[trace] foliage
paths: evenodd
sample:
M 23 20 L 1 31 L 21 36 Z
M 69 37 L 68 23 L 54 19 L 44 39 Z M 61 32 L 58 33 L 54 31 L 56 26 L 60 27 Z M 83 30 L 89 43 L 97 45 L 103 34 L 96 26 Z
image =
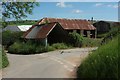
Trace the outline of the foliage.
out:
M 82 36 L 79 34 L 75 32 L 71 32 L 73 33 L 69 33 L 69 38 L 70 36 L 69 42 L 70 44 L 76 47 L 81 47 L 82 46 L 83 36 Z
M 32 14 L 32 11 L 35 6 L 39 6 L 39 3 L 35 2 L 3 2 L 2 4 L 3 12 L 4 13 L 2 13 L 4 18 L 6 19 L 7 18 L 13 18 L 17 19 L 17 20 L 22 18 L 23 17 L 27 17 L 27 14 Z
M 52 47 L 56 49 L 65 49 L 69 47 L 65 44 L 63 43 L 54 43 L 56 44 L 52 44 Z
M 108 31 L 107 33 L 97 34 L 97 38 L 103 38 L 107 35 Z
M 2 28 L 4 28 L 9 24 L 7 22 L 2 22 Z
M 20 40 L 21 36 L 22 36 L 23 32 L 13 32 L 9 31 L 6 31 L 2 32 L 2 44 L 8 48 L 8 47 L 16 41 Z
M 82 43 L 82 47 L 95 47 L 100 46 L 101 40 L 101 39 L 90 38 L 84 37 Z
M 46 46 L 41 46 L 41 45 L 36 48 L 36 53 L 41 53 L 51 51 L 55 50 L 55 48 L 51 46 L 49 46 L 49 45 L 45 47 Z
M 36 50 L 36 46 L 30 42 L 24 43 L 26 42 L 16 42 L 8 48 L 8 52 L 15 54 L 34 54 Z
M 23 42 L 16 42 L 8 48 L 8 52 L 14 54 L 30 54 L 41 53 L 51 51 L 58 49 L 64 49 L 69 48 L 66 44 L 62 43 L 56 43 L 50 46 L 51 45 L 45 46 L 47 47 L 40 45 L 36 44 L 30 41 L 25 42 L 27 43 Z
M 9 63 L 6 53 L 5 54 L 4 50 L 0 49 L 0 69 L 3 68 L 7 67 L 9 64 Z
M 101 44 L 106 44 L 107 43 L 120 33 L 120 31 L 118 27 L 114 27 L 113 29 L 112 27 L 112 30 L 104 36 L 103 41 L 102 39 Z
M 119 69 L 118 66 L 119 64 L 120 66 L 120 62 L 118 65 L 118 62 L 120 58 L 118 58 L 119 53 L 118 52 L 118 46 L 120 43 L 118 45 L 118 38 L 116 38 L 114 39 L 107 44 L 103 45 L 100 47 L 94 52 L 89 55 L 81 64 L 78 68 L 77 72 L 77 76 L 78 78 L 97 79 L 99 80 L 104 79 L 108 79 L 106 78 L 118 80 L 119 77 L 120 79 L 120 75 L 118 78 L 118 72 L 120 71 L 120 67 Z
M 7 24 L 10 25 L 32 25 L 37 23 L 39 21 L 35 20 L 21 20 L 17 21 L 8 21 Z

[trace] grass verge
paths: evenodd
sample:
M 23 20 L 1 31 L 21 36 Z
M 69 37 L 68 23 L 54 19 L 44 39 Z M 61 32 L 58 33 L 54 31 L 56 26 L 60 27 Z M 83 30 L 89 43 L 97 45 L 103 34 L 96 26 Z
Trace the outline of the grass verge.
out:
M 89 55 L 81 64 L 78 68 L 77 73 L 77 77 L 80 78 L 84 78 L 88 79 L 88 80 L 92 78 L 93 80 L 93 78 L 95 79 L 99 79 L 103 78 L 103 79 L 107 78 L 112 79 L 116 79 L 120 78 L 120 76 L 118 76 L 118 72 L 120 71 L 120 68 L 118 68 L 118 65 L 120 65 L 120 61 L 118 64 L 118 62 L 120 59 L 120 57 L 118 57 L 119 53 L 118 55 L 118 37 L 114 39 L 107 44 L 104 45 L 100 47 L 94 52 Z
M 5 54 L 4 50 L 0 49 L 0 69 L 7 67 L 9 64 L 9 63 L 6 53 Z

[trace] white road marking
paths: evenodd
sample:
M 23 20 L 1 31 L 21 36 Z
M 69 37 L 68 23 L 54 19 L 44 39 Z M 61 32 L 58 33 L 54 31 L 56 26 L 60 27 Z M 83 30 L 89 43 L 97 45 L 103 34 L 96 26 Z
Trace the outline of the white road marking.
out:
M 65 69 L 66 68 L 68 71 L 73 71 L 73 69 L 71 69 L 61 61 L 58 60 L 53 58 L 49 58 L 63 65 Z
M 70 62 L 60 58 L 54 56 L 50 56 L 52 57 L 62 61 L 71 65 L 74 67 L 76 67 L 76 65 L 72 63 L 70 63 Z
M 70 71 L 73 71 L 73 69 L 71 69 L 66 65 L 64 65 L 65 68 Z

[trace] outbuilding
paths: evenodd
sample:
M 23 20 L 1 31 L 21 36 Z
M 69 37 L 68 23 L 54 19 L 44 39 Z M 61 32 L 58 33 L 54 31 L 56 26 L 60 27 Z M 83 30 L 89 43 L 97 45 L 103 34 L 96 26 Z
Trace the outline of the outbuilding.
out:
M 71 19 L 55 18 L 45 18 L 41 19 L 36 25 L 33 25 L 28 31 L 27 30 L 23 36 L 24 39 L 40 40 L 41 42 L 45 43 L 46 46 L 48 44 L 46 43 L 53 44 L 51 43 L 63 42 L 67 42 L 68 38 L 69 31 L 70 32 L 76 32 L 82 35 L 83 36 L 91 38 L 91 37 L 94 38 L 96 37 L 96 29 L 90 22 L 86 20 L 76 19 Z
M 105 33 L 110 31 L 111 27 L 110 28 L 110 23 L 106 21 L 99 21 L 93 24 L 96 28 L 97 29 L 97 33 L 100 34 Z
M 32 25 L 19 25 L 17 26 L 13 25 L 15 26 L 9 25 L 11 26 L 8 25 L 7 27 L 3 28 L 2 32 L 3 31 L 7 31 L 18 32 L 23 32 L 27 31 L 31 26 L 32 28 Z

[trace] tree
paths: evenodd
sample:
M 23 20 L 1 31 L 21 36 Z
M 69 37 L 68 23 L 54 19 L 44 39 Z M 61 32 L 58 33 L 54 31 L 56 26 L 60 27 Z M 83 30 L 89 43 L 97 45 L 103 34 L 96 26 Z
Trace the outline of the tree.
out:
M 79 34 L 75 32 L 71 32 L 73 33 L 69 33 L 69 43 L 74 46 L 77 47 L 81 47 L 82 46 L 83 36 L 82 36 Z
M 2 5 L 3 10 L 2 13 L 3 17 L 3 21 L 6 21 L 6 19 L 13 18 L 15 18 L 17 20 L 27 17 L 27 14 L 32 14 L 33 9 L 35 6 L 39 6 L 39 3 L 35 2 L 3 2 Z

